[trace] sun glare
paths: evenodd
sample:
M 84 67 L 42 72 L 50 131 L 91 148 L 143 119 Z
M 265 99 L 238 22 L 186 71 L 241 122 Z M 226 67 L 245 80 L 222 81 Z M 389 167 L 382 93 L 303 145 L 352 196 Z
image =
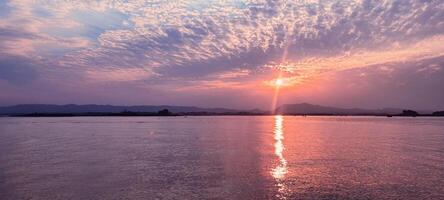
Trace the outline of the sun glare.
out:
M 275 85 L 278 86 L 282 86 L 283 82 L 283 80 L 282 79 L 278 79 L 275 81 Z

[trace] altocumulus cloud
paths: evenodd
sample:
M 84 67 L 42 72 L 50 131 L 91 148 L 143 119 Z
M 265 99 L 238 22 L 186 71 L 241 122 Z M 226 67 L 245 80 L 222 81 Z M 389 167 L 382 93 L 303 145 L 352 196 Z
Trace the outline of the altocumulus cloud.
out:
M 346 70 L 369 67 L 389 63 L 396 65 L 431 58 L 443 59 L 444 46 L 444 2 L 440 0 L 236 0 L 193 1 L 185 0 L 128 1 L 112 0 L 84 1 L 52 0 L 10 0 L 0 4 L 1 10 L 8 10 L 0 20 L 1 54 L 20 55 L 30 60 L 43 61 L 53 71 L 69 69 L 91 81 L 140 81 L 150 86 L 161 85 L 166 82 L 176 88 L 200 83 L 199 88 L 223 80 L 229 88 L 236 80 L 232 77 L 238 74 L 241 81 L 257 82 L 276 70 L 283 70 L 289 81 L 299 84 L 325 73 L 334 73 Z M 10 57 L 9 66 L 13 66 L 14 57 Z M 23 59 L 16 59 L 16 65 L 23 63 Z M 224 74 L 231 74 L 228 80 Z M 235 73 L 241 71 L 248 73 Z

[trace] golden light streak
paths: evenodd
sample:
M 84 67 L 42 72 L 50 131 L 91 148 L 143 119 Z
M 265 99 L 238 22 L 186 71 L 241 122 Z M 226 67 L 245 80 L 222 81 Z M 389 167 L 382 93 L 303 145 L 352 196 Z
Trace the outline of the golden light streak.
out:
M 276 80 L 276 88 L 273 96 L 271 112 L 274 113 L 276 109 L 278 101 L 280 86 L 283 84 L 277 84 L 279 79 L 282 83 L 283 69 L 277 69 L 279 70 L 279 74 Z M 288 49 L 291 43 L 287 42 L 285 44 L 283 53 L 281 59 L 281 64 L 286 62 L 288 55 Z M 289 26 L 289 30 L 285 35 L 285 40 L 283 41 L 289 41 L 288 39 L 291 37 L 292 33 L 290 30 L 293 30 L 294 27 L 292 25 L 290 28 Z
M 283 123 L 284 120 L 282 115 L 278 115 L 274 117 L 275 121 L 274 132 L 274 138 L 275 142 L 274 147 L 275 148 L 274 152 L 276 156 L 277 156 L 279 160 L 279 164 L 274 168 L 271 171 L 272 176 L 274 177 L 277 182 L 278 189 L 278 193 L 277 197 L 280 199 L 286 199 L 285 194 L 287 193 L 288 189 L 284 183 L 282 182 L 288 170 L 287 169 L 287 162 L 283 155 L 283 152 L 285 149 L 283 142 L 284 138 Z
M 271 111 L 274 115 L 277 107 L 279 94 L 280 89 L 280 85 L 276 85 L 276 86 L 273 97 Z

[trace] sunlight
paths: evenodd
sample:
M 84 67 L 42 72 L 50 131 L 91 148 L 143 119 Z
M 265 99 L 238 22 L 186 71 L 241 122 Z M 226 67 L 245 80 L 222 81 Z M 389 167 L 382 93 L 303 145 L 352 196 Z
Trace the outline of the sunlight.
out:
M 282 79 L 276 79 L 275 84 L 277 87 L 283 86 L 281 85 L 284 83 Z
M 286 77 L 278 76 L 277 78 L 265 81 L 264 82 L 267 86 L 275 88 L 279 88 L 295 86 L 294 85 L 299 82 L 297 82 L 297 77 Z
M 275 154 L 278 158 L 279 162 L 277 166 L 271 170 L 271 174 L 275 179 L 277 181 L 278 193 L 277 197 L 280 199 L 286 199 L 286 195 L 285 195 L 288 191 L 286 184 L 282 182 L 287 172 L 287 162 L 283 155 L 284 147 L 283 141 L 284 137 L 283 126 L 283 116 L 279 115 L 277 115 L 273 118 L 275 119 L 275 124 L 273 134 L 274 132 L 274 138 L 275 142 L 274 147 L 275 147 L 274 152 Z
M 283 116 L 279 115 L 278 115 L 274 117 L 275 119 L 275 127 L 273 133 L 274 131 L 275 146 L 274 144 L 275 150 L 275 154 L 279 159 L 279 165 L 271 171 L 274 178 L 278 179 L 282 179 L 286 173 L 287 171 L 287 162 L 283 155 L 284 148 L 283 141 L 284 137 L 283 132 Z
M 274 87 L 274 93 L 272 101 L 271 110 L 273 112 L 274 112 L 278 103 L 279 92 L 280 90 L 284 85 L 285 84 L 284 79 L 281 78 L 282 75 L 280 74 L 278 78 L 274 80 L 269 81 L 268 84 L 273 87 Z

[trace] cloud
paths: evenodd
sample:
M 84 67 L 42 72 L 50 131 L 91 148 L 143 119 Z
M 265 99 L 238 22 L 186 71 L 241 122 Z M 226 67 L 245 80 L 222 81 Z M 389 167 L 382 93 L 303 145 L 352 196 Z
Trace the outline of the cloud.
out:
M 6 80 L 10 83 L 16 85 L 21 85 L 33 82 L 38 77 L 36 64 L 32 62 L 32 61 L 22 57 L 6 56 L 8 57 L 0 57 L 0 79 Z
M 134 81 L 141 80 L 149 78 L 150 74 L 150 73 L 142 69 L 138 69 L 136 68 L 134 69 L 118 69 L 111 71 L 90 70 L 85 72 L 88 79 L 93 80 L 104 82 L 113 82 L 130 81 Z
M 264 83 L 275 78 L 277 71 L 283 71 L 285 78 L 294 85 L 303 84 L 326 74 L 390 63 L 413 63 L 419 60 L 442 57 L 444 34 L 444 3 L 439 0 L 312 0 L 217 0 L 213 1 L 165 0 L 148 1 L 142 0 L 126 1 L 104 0 L 93 1 L 43 0 L 10 0 L 0 4 L 0 11 L 5 10 L 0 21 L 0 55 L 17 55 L 17 65 L 22 63 L 22 57 L 26 57 L 30 63 L 43 64 L 38 70 L 50 71 L 54 74 L 76 74 L 78 80 L 96 82 L 135 82 L 151 87 L 167 87 L 172 90 L 189 89 L 247 87 Z M 57 83 L 55 75 L 52 80 Z
M 8 1 L 1 1 L 0 4 L 0 17 L 5 17 L 9 15 L 10 13 L 11 8 L 8 4 Z
M 412 62 L 391 63 L 379 64 L 360 68 L 345 70 L 340 72 L 330 73 L 317 83 L 320 87 L 317 91 L 317 102 L 324 104 L 331 104 L 349 107 L 366 107 L 381 108 L 382 106 L 389 107 L 396 107 L 418 109 L 425 109 L 436 110 L 443 109 L 444 105 L 440 102 L 444 101 L 444 93 L 440 92 L 444 83 L 444 56 L 423 59 Z M 302 93 L 298 95 L 304 96 Z

